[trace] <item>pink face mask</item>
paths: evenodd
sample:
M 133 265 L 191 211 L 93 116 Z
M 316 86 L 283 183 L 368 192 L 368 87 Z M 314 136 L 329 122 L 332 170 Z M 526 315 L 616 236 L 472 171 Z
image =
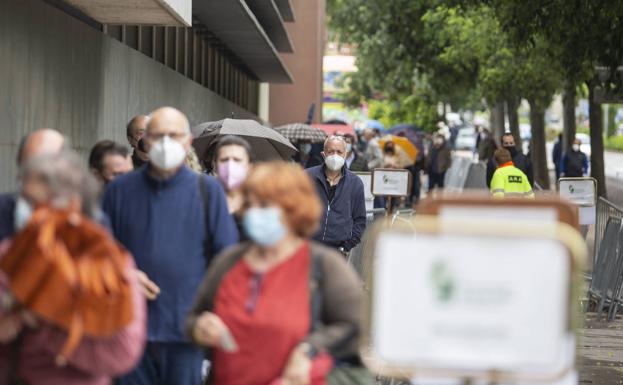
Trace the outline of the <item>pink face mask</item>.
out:
M 238 187 L 245 181 L 248 172 L 247 166 L 235 161 L 230 160 L 223 163 L 218 164 L 218 177 L 221 182 L 226 188 L 228 190 L 232 190 Z

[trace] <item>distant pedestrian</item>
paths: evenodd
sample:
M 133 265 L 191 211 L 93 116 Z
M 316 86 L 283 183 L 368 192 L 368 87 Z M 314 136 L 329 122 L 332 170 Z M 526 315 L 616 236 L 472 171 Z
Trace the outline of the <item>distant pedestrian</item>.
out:
M 476 149 L 479 161 L 488 162 L 494 155 L 497 146 L 489 130 L 485 128 L 483 128 L 477 139 Z
M 449 148 L 443 135 L 436 134 L 433 138 L 431 147 L 426 160 L 426 170 L 428 174 L 429 181 L 428 186 L 428 191 L 431 192 L 436 188 L 443 189 L 445 182 L 445 176 L 452 163 L 451 152 L 450 148 Z
M 215 149 L 215 161 L 214 170 L 216 170 L 216 175 L 225 190 L 229 212 L 232 214 L 236 223 L 240 237 L 246 239 L 242 226 L 242 210 L 245 202 L 241 188 L 246 178 L 251 166 L 252 159 L 252 152 L 250 144 L 244 139 L 240 137 L 228 135 L 221 138 L 218 142 Z
M 149 300 L 148 343 L 140 364 L 132 373 L 118 380 L 118 384 L 163 384 L 196 385 L 201 384 L 202 352 L 187 342 L 183 332 L 184 321 L 198 287 L 213 256 L 238 241 L 237 230 L 228 209 L 223 189 L 215 178 L 195 173 L 183 164 L 192 141 L 188 120 L 180 111 L 170 107 L 156 109 L 151 115 L 144 138 L 149 155 L 149 164 L 135 172 L 121 176 L 110 183 L 104 195 L 103 206 L 109 217 L 114 235 L 133 255 L 139 269 L 143 272 L 140 276 L 144 291 Z
M 350 134 L 343 134 L 346 141 L 346 147 L 347 153 L 345 161 L 347 167 L 350 171 L 355 172 L 365 172 L 369 171 L 368 163 L 364 155 L 358 151 L 355 145 L 356 141 L 354 135 Z
M 508 132 L 502 136 L 501 141 L 502 147 L 508 151 L 511 155 L 514 166 L 518 168 L 526 175 L 531 186 L 534 184 L 533 169 L 533 165 L 528 156 L 524 155 L 522 151 L 517 149 L 514 136 Z M 495 161 L 495 157 L 492 157 L 487 164 L 487 187 L 490 187 L 493 175 L 497 168 L 497 165 Z
M 345 167 L 346 143 L 343 137 L 337 136 L 331 136 L 325 140 L 323 156 L 325 160 L 324 165 L 317 166 L 306 170 L 313 180 L 325 210 L 321 219 L 321 226 L 314 239 L 337 249 L 345 255 L 360 242 L 366 226 L 366 212 L 363 181 Z
M 129 122 L 126 128 L 126 133 L 128 142 L 133 149 L 132 158 L 134 168 L 137 169 L 150 160 L 149 157 L 142 144 L 142 139 L 145 134 L 150 117 L 143 115 L 138 115 Z
M 105 140 L 95 144 L 90 153 L 89 158 L 89 167 L 97 179 L 103 184 L 107 184 L 118 176 L 129 172 L 133 170 L 133 163 L 127 147 L 113 141 Z
M 383 153 L 379 143 L 379 138 L 376 134 L 374 130 L 370 129 L 366 129 L 363 135 L 366 142 L 366 149 L 365 156 L 368 162 L 368 168 L 371 170 L 382 167 L 383 163 Z
M 587 155 L 581 151 L 581 139 L 576 138 L 570 150 L 565 153 L 560 163 L 560 167 L 561 175 L 565 177 L 582 177 L 588 174 L 589 163 Z
M 111 377 L 122 374 L 132 369 L 140 357 L 144 346 L 146 314 L 144 298 L 141 294 L 132 258 L 117 246 L 107 231 L 94 223 L 99 221 L 98 185 L 76 154 L 65 153 L 54 155 L 42 155 L 25 161 L 20 173 L 20 196 L 36 209 L 27 213 L 19 220 L 16 237 L 6 238 L 0 245 L 0 257 L 4 270 L 0 274 L 0 296 L 7 299 L 12 287 L 29 287 L 30 303 L 6 302 L 0 314 L 0 384 L 38 384 L 99 385 L 109 383 Z M 75 345 L 70 336 L 74 327 L 57 323 L 59 317 L 72 317 L 67 308 L 74 309 L 87 326 L 83 335 L 80 331 Z M 62 272 L 77 266 L 71 259 L 81 260 L 82 275 L 73 282 L 63 279 Z M 89 283 L 102 285 L 104 281 L 111 301 L 107 303 L 98 294 L 87 287 Z M 107 336 L 94 336 L 91 328 L 94 322 L 99 322 L 98 328 L 113 326 Z M 110 267 L 114 260 L 118 269 L 88 271 L 85 267 L 102 266 Z M 45 241 L 51 237 L 41 235 L 43 231 L 53 233 L 54 248 Z M 63 295 L 72 284 L 81 286 L 69 296 Z M 20 274 L 19 269 L 28 269 L 29 274 Z M 26 266 L 21 266 L 15 260 L 23 260 Z M 56 314 L 56 321 L 51 321 L 52 314 Z M 45 271 L 44 275 L 37 275 L 37 271 Z M 38 132 L 31 135 L 42 135 Z
M 490 189 L 492 196 L 496 198 L 516 197 L 521 198 L 534 198 L 534 193 L 526 175 L 518 168 L 514 166 L 510 152 L 502 148 L 497 150 L 494 155 L 497 167 L 492 179 Z
M 361 285 L 354 271 L 336 251 L 308 240 L 318 225 L 322 212 L 322 206 L 318 199 L 312 182 L 299 167 L 282 162 L 260 164 L 252 170 L 243 188 L 247 204 L 244 213 L 244 227 L 251 241 L 226 251 L 220 255 L 204 280 L 187 322 L 187 333 L 195 343 L 210 348 L 212 367 L 208 383 L 214 385 L 325 384 L 326 376 L 334 365 L 344 370 L 364 371 L 359 356 Z
M 19 144 L 17 158 L 17 165 L 20 169 L 29 161 L 38 157 L 48 155 L 59 155 L 67 146 L 65 137 L 57 131 L 52 129 L 39 129 L 23 137 Z M 0 195 L 0 241 L 13 235 L 16 229 L 22 226 L 25 220 L 33 210 L 32 205 L 18 192 L 7 192 Z
M 559 133 L 557 142 L 554 144 L 552 152 L 552 157 L 555 168 L 556 181 L 557 180 L 561 177 L 561 171 L 562 151 L 562 147 L 563 135 Z
M 307 140 L 298 141 L 296 145 L 299 151 L 294 157 L 294 161 L 299 164 L 304 168 L 308 168 L 316 166 L 322 163 L 322 158 L 319 154 L 320 150 L 315 148 L 314 144 Z

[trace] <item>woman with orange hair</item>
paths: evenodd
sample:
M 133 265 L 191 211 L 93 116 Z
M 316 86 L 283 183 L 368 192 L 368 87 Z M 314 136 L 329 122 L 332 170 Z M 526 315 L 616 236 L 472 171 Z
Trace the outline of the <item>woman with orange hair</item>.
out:
M 242 225 L 251 241 L 226 251 L 214 261 L 201 288 L 187 323 L 187 334 L 199 345 L 210 348 L 212 364 L 209 383 L 221 385 L 263 385 L 276 384 L 291 385 L 324 384 L 334 361 L 342 365 L 360 366 L 358 354 L 359 318 L 361 286 L 355 273 L 338 253 L 308 240 L 317 228 L 322 209 L 313 184 L 304 171 L 297 165 L 280 162 L 257 165 L 250 173 L 243 187 L 246 203 Z

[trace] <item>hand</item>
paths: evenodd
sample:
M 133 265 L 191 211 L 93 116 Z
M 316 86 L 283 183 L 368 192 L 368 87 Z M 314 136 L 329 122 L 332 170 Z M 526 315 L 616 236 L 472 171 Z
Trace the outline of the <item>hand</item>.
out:
M 311 369 L 312 363 L 303 345 L 298 345 L 291 354 L 282 376 L 282 385 L 309 385 L 311 381 Z
M 137 270 L 136 269 L 139 285 L 140 283 L 143 293 L 147 299 L 152 300 L 156 299 L 160 292 L 160 288 L 152 281 L 148 277 L 143 271 Z
M 196 320 L 193 330 L 193 337 L 197 343 L 204 346 L 217 347 L 229 352 L 234 352 L 237 350 L 237 346 L 230 331 L 223 321 L 216 314 L 209 312 L 203 312 Z

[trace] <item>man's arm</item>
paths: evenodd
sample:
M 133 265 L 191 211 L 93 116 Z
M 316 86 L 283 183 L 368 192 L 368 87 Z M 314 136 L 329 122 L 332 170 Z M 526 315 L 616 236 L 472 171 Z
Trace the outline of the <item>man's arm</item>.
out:
M 589 164 L 588 158 L 586 154 L 584 154 L 583 161 L 583 174 L 586 175 L 588 174 L 588 170 Z
M 486 178 L 486 183 L 488 188 L 492 187 L 491 186 L 491 182 L 494 174 L 496 170 L 496 167 L 492 160 L 493 159 L 489 159 L 487 163 Z
M 360 243 L 362 237 L 366 227 L 366 217 L 365 198 L 363 182 L 359 178 L 355 177 L 355 185 L 353 189 L 352 200 L 352 209 L 351 213 L 353 221 L 353 227 L 351 237 L 343 246 L 346 251 L 350 250 Z
M 560 170 L 561 176 L 564 176 L 566 172 L 566 166 L 567 154 L 563 155 L 561 160 L 560 163 Z
M 212 177 L 206 177 L 209 192 L 208 225 L 208 233 L 211 238 L 211 250 L 207 251 L 209 258 L 220 253 L 222 250 L 239 242 L 239 235 L 233 218 L 229 211 L 224 191 L 220 184 Z

